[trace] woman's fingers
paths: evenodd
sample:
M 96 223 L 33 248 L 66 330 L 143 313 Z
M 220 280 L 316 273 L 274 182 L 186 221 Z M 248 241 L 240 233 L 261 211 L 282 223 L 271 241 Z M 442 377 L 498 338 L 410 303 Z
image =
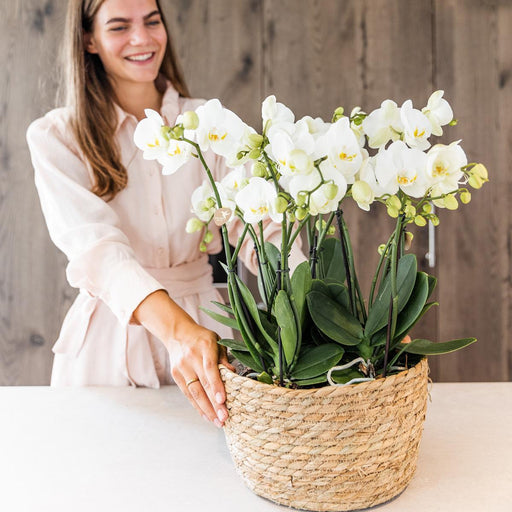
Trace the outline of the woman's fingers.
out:
M 217 353 L 215 359 L 207 356 L 203 360 L 203 369 L 205 378 L 203 382 L 203 386 L 206 391 L 211 402 L 215 409 L 216 414 L 219 420 L 224 423 L 228 416 L 228 412 L 226 407 L 224 404 L 226 399 L 224 385 L 221 379 L 218 367 L 218 356 Z

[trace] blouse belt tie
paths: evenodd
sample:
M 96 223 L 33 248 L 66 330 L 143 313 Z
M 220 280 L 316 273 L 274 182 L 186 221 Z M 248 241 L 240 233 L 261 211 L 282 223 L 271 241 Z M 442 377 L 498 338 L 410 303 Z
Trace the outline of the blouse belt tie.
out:
M 211 290 L 213 281 L 212 268 L 209 264 L 207 255 L 203 255 L 200 259 L 170 267 L 164 268 L 156 268 L 144 267 L 146 271 L 154 277 L 168 292 L 171 298 L 180 298 L 188 295 L 204 293 Z
M 209 264 L 207 255 L 203 255 L 197 260 L 166 268 L 158 268 L 144 267 L 146 271 L 154 277 L 168 292 L 171 298 L 179 298 L 189 295 L 204 293 L 211 290 L 213 281 L 212 268 Z M 85 341 L 90 321 L 93 314 L 100 301 L 98 297 L 92 296 L 84 290 L 80 290 L 80 293 L 68 312 L 62 326 L 59 338 L 52 348 L 54 353 L 67 354 L 73 357 L 78 357 Z

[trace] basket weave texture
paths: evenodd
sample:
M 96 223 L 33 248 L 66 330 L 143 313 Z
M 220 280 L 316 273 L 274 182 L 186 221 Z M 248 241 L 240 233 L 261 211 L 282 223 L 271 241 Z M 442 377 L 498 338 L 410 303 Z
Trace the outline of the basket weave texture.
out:
M 315 389 L 295 390 L 268 385 L 237 375 L 221 366 L 221 374 L 225 384 L 229 417 L 224 428 L 228 446 L 237 470 L 249 488 L 258 495 L 293 508 L 316 511 L 345 511 L 366 508 L 388 501 L 404 490 L 414 474 L 426 410 L 428 375 L 428 363 L 424 358 L 415 367 L 384 379 L 341 387 L 331 386 Z

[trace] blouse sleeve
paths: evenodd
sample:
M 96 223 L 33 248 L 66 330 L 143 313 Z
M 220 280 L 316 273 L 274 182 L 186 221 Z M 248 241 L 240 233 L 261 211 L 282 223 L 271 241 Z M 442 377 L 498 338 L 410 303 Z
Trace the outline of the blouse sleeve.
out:
M 51 239 L 60 250 L 64 252 L 69 261 L 66 270 L 66 275 L 70 285 L 87 291 L 90 295 L 98 297 L 108 305 L 122 325 L 126 325 L 132 321 L 132 313 L 144 298 L 151 293 L 164 287 L 149 274 L 137 261 L 128 239 L 121 229 L 118 216 L 106 201 L 91 192 L 91 179 L 87 168 L 56 120 L 48 115 L 33 122 L 28 128 L 27 139 L 35 172 L 35 183 Z
M 248 234 L 240 249 L 239 256 L 245 265 L 253 274 L 257 274 L 258 268 L 257 259 L 252 239 Z M 262 223 L 264 227 L 263 231 L 265 240 L 272 243 L 280 248 L 282 232 L 281 225 L 268 219 Z M 302 241 L 299 235 L 292 246 L 288 261 L 291 272 L 301 263 L 307 260 L 301 249 L 302 245 Z M 243 224 L 241 220 L 237 218 L 229 223 L 228 228 L 229 239 L 232 246 L 236 246 L 237 242 L 243 231 Z M 231 171 L 226 165 L 225 158 L 216 155 L 214 175 L 216 180 L 219 181 Z

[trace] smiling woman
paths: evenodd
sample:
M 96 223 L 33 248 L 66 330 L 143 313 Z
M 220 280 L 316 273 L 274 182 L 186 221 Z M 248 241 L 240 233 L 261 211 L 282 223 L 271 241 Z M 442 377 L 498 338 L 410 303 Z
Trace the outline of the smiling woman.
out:
M 51 385 L 126 385 L 156 387 L 175 381 L 195 408 L 208 420 L 221 427 L 226 419 L 225 393 L 217 366 L 219 362 L 229 366 L 225 349 L 217 344 L 218 336 L 231 337 L 230 329 L 223 330 L 198 309 L 221 297 L 213 286 L 210 266 L 204 253 L 198 250 L 202 232 L 182 239 L 189 215 L 192 193 L 202 181 L 201 164 L 195 159 L 187 164 L 187 180 L 167 178 L 161 181 L 158 165 L 145 160 L 136 150 L 133 140 L 137 121 L 144 117 L 144 109 L 150 108 L 158 112 L 167 123 L 174 124 L 179 114 L 197 108 L 205 100 L 190 98 L 158 2 L 154 0 L 71 0 L 68 5 L 64 66 L 66 71 L 66 107 L 54 110 L 28 127 L 27 137 L 35 170 L 35 180 L 51 239 L 68 256 L 67 279 L 80 293 L 66 316 L 59 338 L 52 350 L 55 354 Z M 218 181 L 227 174 L 225 161 L 212 152 L 204 156 Z M 251 246 L 247 243 L 239 255 L 255 271 Z M 207 249 L 212 253 L 221 250 L 218 230 L 207 235 L 214 240 Z M 279 226 L 268 225 L 266 232 L 270 239 L 280 237 Z M 230 229 L 231 244 L 238 238 L 241 227 L 234 223 Z

